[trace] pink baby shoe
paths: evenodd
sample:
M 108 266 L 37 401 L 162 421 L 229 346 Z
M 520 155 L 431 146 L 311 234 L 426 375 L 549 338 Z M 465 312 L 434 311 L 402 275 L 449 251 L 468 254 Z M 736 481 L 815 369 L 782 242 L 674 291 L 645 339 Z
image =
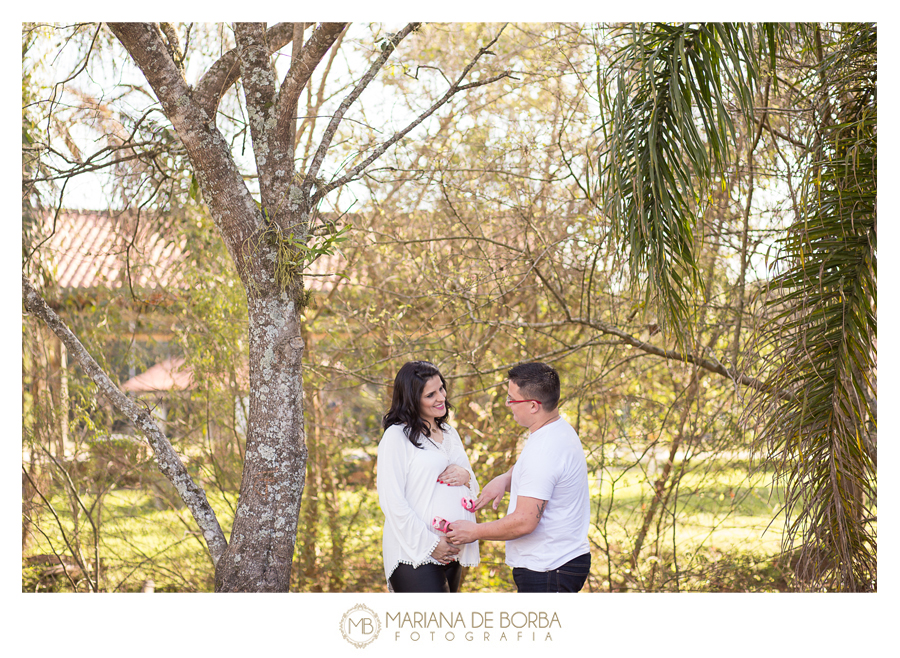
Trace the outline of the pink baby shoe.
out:
M 446 533 L 449 529 L 450 525 L 450 522 L 438 516 L 434 516 L 432 523 L 433 527 L 440 532 Z

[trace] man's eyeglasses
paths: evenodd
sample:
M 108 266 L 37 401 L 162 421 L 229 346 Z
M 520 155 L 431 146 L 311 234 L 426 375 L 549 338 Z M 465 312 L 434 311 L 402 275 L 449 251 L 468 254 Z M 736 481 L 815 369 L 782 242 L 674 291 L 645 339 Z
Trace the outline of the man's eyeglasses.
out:
M 506 401 L 506 405 L 511 405 L 524 402 L 534 402 L 538 404 L 542 404 L 540 401 L 531 399 L 514 400 L 507 396 Z

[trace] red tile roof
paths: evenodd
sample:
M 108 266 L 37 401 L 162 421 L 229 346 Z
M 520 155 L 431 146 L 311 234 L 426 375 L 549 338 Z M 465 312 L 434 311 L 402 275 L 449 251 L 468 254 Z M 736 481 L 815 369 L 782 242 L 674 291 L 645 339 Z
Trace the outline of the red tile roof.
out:
M 92 211 L 62 211 L 54 227 L 52 214 L 45 218 L 42 225 L 43 242 L 37 256 L 51 273 L 60 288 L 69 289 L 102 287 L 116 289 L 128 286 L 128 275 L 133 287 L 154 289 L 170 286 L 179 287 L 183 280 L 181 265 L 187 250 L 186 239 L 176 233 L 173 238 L 172 219 L 162 221 L 145 216 L 138 222 L 133 213 L 118 214 Z M 341 255 L 322 256 L 313 263 L 304 282 L 306 288 L 318 292 L 328 292 L 340 278 L 335 274 L 347 263 Z
M 147 392 L 177 390 L 186 390 L 194 387 L 193 372 L 189 366 L 185 367 L 183 358 L 169 358 L 153 366 L 146 371 L 126 381 L 122 386 L 122 390 L 129 392 Z
M 122 386 L 122 390 L 126 392 L 142 393 L 178 390 L 193 390 L 197 385 L 193 375 L 193 367 L 185 362 L 185 358 L 175 357 L 166 359 L 154 365 L 144 372 L 126 381 Z M 249 365 L 245 362 L 238 367 L 236 374 L 236 382 L 232 382 L 232 378 L 227 374 L 216 377 L 221 385 L 230 386 L 235 383 L 240 390 L 245 391 L 249 390 Z
M 170 240 L 165 237 L 165 225 L 144 216 L 139 222 L 133 214 L 112 215 L 108 213 L 94 212 L 65 211 L 60 213 L 54 226 L 53 215 L 46 216 L 42 224 L 42 233 L 46 239 L 39 251 L 39 256 L 60 288 L 87 288 L 98 287 L 119 288 L 127 286 L 129 274 L 133 287 L 154 288 L 179 284 L 181 277 L 180 263 L 185 255 L 185 239 L 180 236 Z

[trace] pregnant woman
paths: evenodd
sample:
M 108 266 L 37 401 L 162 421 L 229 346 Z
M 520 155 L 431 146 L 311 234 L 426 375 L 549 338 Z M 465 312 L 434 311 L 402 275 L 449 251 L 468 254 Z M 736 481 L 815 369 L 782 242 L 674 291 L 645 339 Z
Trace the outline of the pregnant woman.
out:
M 474 513 L 465 508 L 478 494 L 478 486 L 458 433 L 447 421 L 451 407 L 447 401 L 446 382 L 436 366 L 423 360 L 405 363 L 395 378 L 391 407 L 383 418 L 384 434 L 378 446 L 377 479 L 379 503 L 384 515 L 383 554 L 385 573 L 391 592 L 458 592 L 463 567 L 475 566 L 479 563 L 478 542 L 461 546 L 451 546 L 441 530 L 441 521 L 474 520 Z

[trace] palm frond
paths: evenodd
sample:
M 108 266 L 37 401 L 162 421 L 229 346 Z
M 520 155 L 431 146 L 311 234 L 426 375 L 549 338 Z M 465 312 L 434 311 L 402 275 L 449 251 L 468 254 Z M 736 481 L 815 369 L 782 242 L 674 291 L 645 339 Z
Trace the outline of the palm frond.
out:
M 849 591 L 872 591 L 877 571 L 875 529 L 876 477 L 874 437 L 877 424 L 874 400 L 876 396 L 877 150 L 875 65 L 876 37 L 874 25 L 844 26 L 831 56 L 819 62 L 820 85 L 816 98 L 835 107 L 837 122 L 820 126 L 821 150 L 806 179 L 803 213 L 784 238 L 778 266 L 784 270 L 773 281 L 778 293 L 770 304 L 779 310 L 768 327 L 777 347 L 771 358 L 779 365 L 768 381 L 774 387 L 794 393 L 793 398 L 772 398 L 761 407 L 767 418 L 762 435 L 787 484 L 785 550 L 799 543 L 797 574 L 804 588 Z
M 609 113 L 604 125 L 607 148 L 600 154 L 601 190 L 607 214 L 616 219 L 618 241 L 628 258 L 633 283 L 644 290 L 647 303 L 654 299 L 660 320 L 671 329 L 682 344 L 689 339 L 692 298 L 704 287 L 698 270 L 695 226 L 715 174 L 722 174 L 731 157 L 730 148 L 737 133 L 731 114 L 735 109 L 745 116 L 752 116 L 754 95 L 761 75 L 761 62 L 769 61 L 768 51 L 775 36 L 775 28 L 766 28 L 762 39 L 751 25 L 716 23 L 691 26 L 656 23 L 631 26 L 619 30 L 620 47 L 614 60 L 618 71 L 613 94 L 611 85 L 601 86 L 601 96 Z

